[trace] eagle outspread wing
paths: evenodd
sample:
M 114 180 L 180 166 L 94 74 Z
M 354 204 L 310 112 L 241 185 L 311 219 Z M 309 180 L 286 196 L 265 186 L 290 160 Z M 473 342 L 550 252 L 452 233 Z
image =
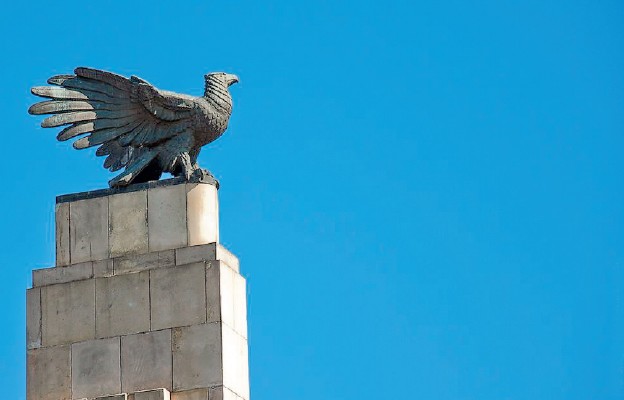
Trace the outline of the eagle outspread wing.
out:
M 67 125 L 57 136 L 58 140 L 63 141 L 81 136 L 73 144 L 74 149 L 82 149 L 99 146 L 96 152 L 97 156 L 107 156 L 103 166 L 115 172 L 125 167 L 125 171 L 110 182 L 110 186 L 122 186 L 133 182 L 150 163 L 158 157 L 171 164 L 177 162 L 174 148 L 180 153 L 179 148 L 190 153 L 193 145 L 193 124 L 196 119 L 198 105 L 195 98 L 169 92 L 163 93 L 147 82 L 137 77 L 126 78 L 120 75 L 95 69 L 79 67 L 74 70 L 75 75 L 58 75 L 48 79 L 49 86 L 33 87 L 31 93 L 51 100 L 34 104 L 28 111 L 32 114 L 55 114 L 42 120 L 41 127 L 57 127 Z M 175 165 L 160 166 L 159 177 L 162 170 L 172 172 Z M 161 154 L 172 151 L 168 159 Z

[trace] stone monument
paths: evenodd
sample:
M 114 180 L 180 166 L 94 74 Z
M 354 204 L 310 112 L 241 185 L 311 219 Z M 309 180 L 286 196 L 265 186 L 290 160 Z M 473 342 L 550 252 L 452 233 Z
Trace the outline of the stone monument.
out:
M 129 399 L 140 400 L 249 400 L 248 356 L 246 302 L 246 280 L 240 275 L 238 259 L 219 243 L 219 211 L 216 181 L 197 167 L 191 153 L 191 163 L 180 169 L 172 168 L 188 161 L 188 150 L 179 147 L 170 171 L 179 172 L 178 178 L 148 181 L 139 171 L 167 171 L 167 165 L 151 161 L 112 183 L 112 188 L 57 197 L 55 213 L 56 265 L 50 268 L 33 270 L 32 288 L 27 290 L 27 400 Z M 48 107 L 63 109 L 58 100 L 53 100 Z M 144 151 L 142 146 L 130 147 L 123 151 Z M 97 101 L 86 100 L 89 105 L 98 106 Z M 65 97 L 79 95 L 63 93 Z

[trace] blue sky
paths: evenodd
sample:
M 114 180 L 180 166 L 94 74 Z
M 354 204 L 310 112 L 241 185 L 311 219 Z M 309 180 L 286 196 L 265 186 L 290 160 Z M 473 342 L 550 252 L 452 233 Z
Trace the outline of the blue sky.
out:
M 55 140 L 55 132 L 37 127 L 40 121 L 25 112 L 34 100 L 28 89 L 81 64 L 139 76 L 161 88 L 200 96 L 204 72 L 225 70 L 240 75 L 241 83 L 231 88 L 236 107 L 227 134 L 203 150 L 199 161 L 220 179 L 222 242 L 240 257 L 249 288 L 250 367 L 252 399 L 548 399 L 621 399 L 624 395 L 624 160 L 621 155 L 624 147 L 624 4 L 616 1 L 281 1 L 179 2 L 15 2 L 4 5 L 0 18 L 3 129 L 2 280 L 3 329 L 0 335 L 0 382 L 6 398 L 25 399 L 25 294 L 31 269 L 53 265 L 53 211 L 55 195 L 102 188 L 111 177 L 91 150 L 79 151 Z

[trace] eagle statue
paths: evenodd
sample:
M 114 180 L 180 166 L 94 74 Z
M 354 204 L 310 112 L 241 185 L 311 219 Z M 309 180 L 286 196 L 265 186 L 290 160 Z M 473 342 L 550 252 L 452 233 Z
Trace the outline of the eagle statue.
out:
M 59 75 L 51 77 L 47 82 L 52 86 L 33 87 L 31 91 L 35 95 L 50 99 L 32 105 L 28 111 L 33 115 L 52 114 L 41 122 L 43 128 L 65 126 L 56 137 L 60 141 L 80 137 L 73 144 L 73 148 L 80 149 L 99 146 L 95 155 L 107 156 L 103 166 L 113 172 L 125 168 L 123 172 L 108 182 L 111 187 L 120 187 L 159 179 L 165 171 L 189 181 L 195 179 L 215 181 L 211 174 L 198 166 L 197 160 L 201 147 L 219 138 L 227 128 L 232 109 L 232 99 L 229 92 L 229 86 L 239 81 L 236 75 L 218 72 L 206 74 L 204 96 L 197 97 L 160 90 L 144 80 L 135 76 L 129 78 L 109 72 L 85 67 L 75 68 L 73 75 Z

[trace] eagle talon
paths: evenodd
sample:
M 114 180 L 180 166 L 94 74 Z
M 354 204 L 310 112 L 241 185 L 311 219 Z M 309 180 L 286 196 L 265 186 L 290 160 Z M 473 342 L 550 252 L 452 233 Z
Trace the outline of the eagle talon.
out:
M 219 182 L 208 170 L 200 168 L 196 168 L 193 172 L 188 182 L 206 183 L 215 185 L 218 190 L 219 188 Z

